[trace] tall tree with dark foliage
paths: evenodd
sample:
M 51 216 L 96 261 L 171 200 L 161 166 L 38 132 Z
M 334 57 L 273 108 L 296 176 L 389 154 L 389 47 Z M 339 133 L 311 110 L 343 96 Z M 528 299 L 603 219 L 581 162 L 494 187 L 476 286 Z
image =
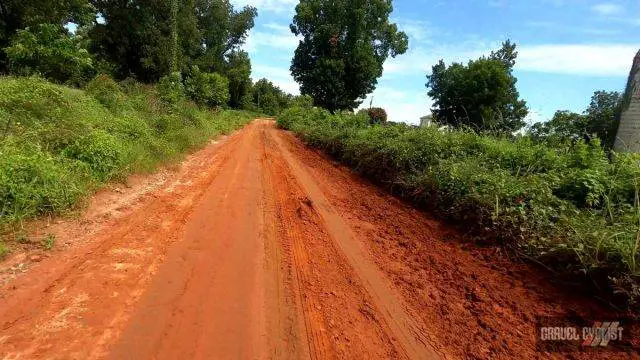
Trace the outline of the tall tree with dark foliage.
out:
M 358 106 L 364 97 L 375 89 L 378 78 L 383 74 L 383 64 L 389 56 L 393 57 L 405 53 L 408 47 L 408 39 L 406 34 L 398 30 L 397 26 L 388 20 L 393 9 L 391 0 L 301 0 L 290 28 L 293 33 L 302 38 L 295 52 L 291 67 L 291 72 L 295 80 L 301 84 L 302 95 L 311 95 L 316 105 L 321 106 L 333 112 L 342 109 L 352 109 Z

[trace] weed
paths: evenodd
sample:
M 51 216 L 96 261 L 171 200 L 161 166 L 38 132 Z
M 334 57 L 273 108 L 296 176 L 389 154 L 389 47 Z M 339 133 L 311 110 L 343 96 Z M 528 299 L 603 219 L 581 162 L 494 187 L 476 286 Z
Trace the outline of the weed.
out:
M 56 240 L 56 238 L 54 234 L 47 234 L 47 235 L 41 242 L 42 248 L 47 251 L 52 249 L 55 244 Z
M 9 249 L 0 239 L 0 260 L 4 259 L 9 253 Z
M 237 129 L 253 119 L 252 113 L 237 111 L 224 111 L 215 113 L 206 109 L 201 109 L 172 92 L 170 81 L 156 87 L 141 84 L 129 79 L 121 85 L 102 74 L 87 85 L 86 91 L 55 85 L 36 77 L 26 78 L 0 77 L 0 227 L 16 224 L 25 219 L 69 210 L 82 198 L 106 182 L 120 179 L 133 172 L 154 170 L 159 163 L 173 162 L 190 149 L 204 145 L 209 138 Z M 160 101 L 168 96 L 175 102 Z
M 20 233 L 16 235 L 16 241 L 20 244 L 31 244 L 32 242 L 30 238 L 24 233 Z
M 292 130 L 310 145 L 322 149 L 381 185 L 446 219 L 462 224 L 482 237 L 504 244 L 548 267 L 565 274 L 586 274 L 601 278 L 616 279 L 614 287 L 627 286 L 622 292 L 636 296 L 640 274 L 640 200 L 637 195 L 640 176 L 640 156 L 627 154 L 606 154 L 598 144 L 577 143 L 571 147 L 555 148 L 535 142 L 530 138 L 503 139 L 466 131 L 441 131 L 435 127 L 417 128 L 402 124 L 372 125 L 356 115 L 332 115 L 321 109 L 290 108 L 277 119 L 279 127 Z

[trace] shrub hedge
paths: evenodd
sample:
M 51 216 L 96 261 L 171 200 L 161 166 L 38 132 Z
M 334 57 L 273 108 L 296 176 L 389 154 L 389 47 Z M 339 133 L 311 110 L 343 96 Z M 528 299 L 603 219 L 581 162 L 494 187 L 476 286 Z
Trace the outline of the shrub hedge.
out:
M 277 119 L 279 126 L 293 131 L 311 146 L 322 149 L 379 184 L 473 233 L 480 239 L 508 246 L 524 256 L 532 258 L 561 274 L 588 274 L 599 285 L 605 285 L 609 295 L 633 305 L 640 297 L 638 282 L 640 278 L 640 210 L 639 205 L 640 159 L 638 155 L 605 153 L 598 144 L 579 143 L 569 148 L 553 148 L 536 143 L 529 138 L 502 139 L 465 131 L 441 131 L 434 127 L 418 128 L 406 125 L 369 125 L 363 115 L 332 115 L 322 109 L 290 108 Z
M 122 86 L 106 76 L 99 76 L 87 85 L 86 91 L 52 84 L 39 78 L 0 77 L 0 229 L 16 225 L 23 219 L 45 214 L 62 212 L 74 206 L 83 197 L 107 181 L 120 178 L 132 172 L 151 171 L 161 162 L 176 160 L 185 151 L 204 144 L 211 137 L 237 129 L 252 119 L 252 113 L 237 111 L 224 111 L 216 113 L 202 109 L 169 91 L 170 104 L 163 100 L 157 88 L 127 80 Z M 159 85 L 160 90 L 172 87 L 170 79 L 163 85 Z

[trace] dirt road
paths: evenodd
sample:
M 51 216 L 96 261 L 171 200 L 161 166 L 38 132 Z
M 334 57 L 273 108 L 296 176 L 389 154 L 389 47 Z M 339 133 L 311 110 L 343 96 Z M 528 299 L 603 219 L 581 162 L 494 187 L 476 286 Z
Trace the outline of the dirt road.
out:
M 535 316 L 558 315 L 569 311 L 589 315 L 607 313 L 596 304 L 574 298 L 531 275 L 525 265 L 513 264 L 498 253 L 471 247 L 456 232 L 392 198 L 320 154 L 306 148 L 290 134 L 277 130 L 271 121 L 257 120 L 246 128 L 192 155 L 175 171 L 149 177 L 130 186 L 98 194 L 82 218 L 60 221 L 45 228 L 61 240 L 50 256 L 15 256 L 0 267 L 0 359 L 345 359 L 536 358 L 563 357 L 559 354 L 542 354 L 535 351 Z

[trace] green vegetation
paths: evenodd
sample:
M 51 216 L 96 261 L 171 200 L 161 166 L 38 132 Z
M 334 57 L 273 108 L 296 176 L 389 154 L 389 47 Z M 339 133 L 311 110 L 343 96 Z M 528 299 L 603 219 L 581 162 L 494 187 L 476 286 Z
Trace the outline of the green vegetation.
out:
M 185 89 L 188 96 L 192 100 L 197 104 L 202 106 L 215 107 L 226 105 L 229 99 L 229 82 L 227 78 L 219 74 L 202 72 L 196 67 L 195 67 L 190 75 L 185 82 Z
M 143 82 L 157 82 L 161 77 L 176 71 L 186 74 L 196 65 L 204 72 L 211 73 L 216 72 L 226 76 L 229 63 L 227 57 L 244 42 L 249 30 L 254 26 L 254 19 L 257 15 L 256 8 L 246 7 L 237 12 L 229 1 L 213 0 L 194 0 L 182 1 L 177 4 L 172 1 L 147 1 L 135 0 L 126 2 L 107 0 L 92 0 L 94 20 L 87 28 L 88 35 L 91 40 L 90 51 L 95 57 L 109 64 L 115 78 L 122 79 L 132 76 Z M 103 21 L 95 21 L 96 14 L 100 14 Z
M 51 213 L 59 213 L 71 208 L 83 197 L 106 181 L 121 179 L 132 172 L 151 171 L 160 163 L 179 159 L 184 152 L 204 144 L 211 137 L 237 129 L 253 118 L 251 113 L 230 110 L 215 113 L 183 100 L 172 103 L 162 102 L 161 86 L 154 87 L 129 80 L 119 83 L 106 76 L 99 76 L 88 84 L 84 90 L 55 85 L 36 77 L 24 78 L 2 77 L 0 84 L 0 226 L 14 225 L 23 219 Z
M 366 115 L 366 116 L 369 120 L 370 124 L 383 124 L 387 122 L 387 114 L 385 110 L 381 108 L 374 107 L 366 109 L 363 109 L 358 112 L 359 115 Z
M 62 30 L 63 25 L 69 22 L 75 23 L 81 26 L 88 24 L 95 20 L 95 10 L 91 5 L 88 0 L 73 0 L 59 1 L 37 0 L 3 0 L 0 4 L 0 73 L 6 73 L 9 65 L 6 52 L 3 50 L 10 45 L 12 39 L 18 31 L 31 27 L 36 27 L 42 24 L 50 24 L 57 25 L 58 29 Z
M 294 34 L 303 38 L 295 52 L 291 67 L 292 76 L 301 86 L 301 94 L 312 96 L 315 104 L 331 111 L 353 109 L 361 103 L 361 99 L 374 90 L 378 79 L 382 75 L 383 65 L 389 55 L 394 56 L 406 53 L 408 46 L 408 38 L 405 33 L 398 31 L 397 25 L 389 22 L 389 17 L 393 9 L 391 0 L 301 0 L 297 6 L 291 29 Z
M 431 210 L 485 240 L 491 239 L 562 274 L 587 273 L 599 284 L 605 284 L 632 301 L 639 299 L 640 255 L 640 212 L 639 201 L 640 171 L 638 155 L 611 154 L 611 161 L 596 139 L 590 145 L 578 140 L 570 147 L 554 148 L 534 141 L 529 137 L 502 139 L 463 130 L 443 132 L 434 127 L 416 128 L 406 125 L 371 126 L 366 115 L 332 114 L 324 110 L 307 108 L 290 108 L 277 119 L 279 126 L 292 130 L 312 146 L 322 149 L 376 182 L 422 207 Z
M 598 139 L 605 149 L 613 148 L 622 110 L 623 96 L 617 92 L 596 91 L 592 97 L 589 107 L 581 114 L 568 111 L 557 111 L 553 118 L 547 122 L 534 124 L 530 130 L 531 135 L 537 140 L 556 146 L 560 146 L 572 143 L 581 138 L 587 142 Z
M 9 249 L 8 248 L 0 239 L 0 260 L 1 260 L 9 253 Z
M 42 248 L 47 251 L 52 249 L 55 244 L 56 240 L 56 239 L 55 235 L 51 234 L 47 234 L 47 235 L 41 242 Z
M 50 24 L 40 24 L 17 32 L 11 45 L 5 49 L 9 62 L 9 68 L 13 74 L 30 76 L 38 73 L 45 77 L 58 82 L 67 82 L 77 84 L 81 84 L 85 78 L 93 76 L 93 59 L 87 50 L 83 48 L 83 40 L 81 36 L 71 37 L 67 36 L 66 31 L 58 26 Z
M 440 124 L 456 127 L 466 127 L 478 132 L 504 133 L 509 134 L 522 128 L 525 124 L 524 119 L 528 113 L 525 101 L 519 99 L 519 94 L 516 88 L 517 80 L 512 73 L 517 56 L 516 45 L 507 40 L 500 50 L 491 53 L 489 57 L 483 57 L 477 60 L 471 60 L 466 66 L 460 63 L 455 63 L 447 67 L 442 59 L 432 69 L 432 74 L 427 76 L 428 95 L 435 100 L 433 112 L 435 121 Z
M 279 114 L 283 110 L 289 107 L 289 103 L 293 98 L 291 95 L 287 94 L 269 80 L 263 78 L 255 83 L 251 91 L 252 101 L 255 105 L 255 109 L 269 115 L 274 116 Z
M 238 10 L 227 0 L 150 1 L 74 0 L 55 2 L 36 0 L 16 1 L 10 0 L 0 4 L 0 74 L 26 76 L 37 75 L 59 84 L 83 86 L 99 74 L 107 74 L 119 81 L 131 78 L 150 84 L 161 83 L 163 100 L 174 103 L 182 100 L 184 85 L 188 96 L 199 105 L 259 111 L 275 115 L 285 106 L 279 102 L 274 108 L 273 95 L 268 95 L 264 104 L 251 101 L 254 94 L 251 73 L 251 62 L 248 54 L 240 49 L 254 23 L 258 11 L 250 5 Z

